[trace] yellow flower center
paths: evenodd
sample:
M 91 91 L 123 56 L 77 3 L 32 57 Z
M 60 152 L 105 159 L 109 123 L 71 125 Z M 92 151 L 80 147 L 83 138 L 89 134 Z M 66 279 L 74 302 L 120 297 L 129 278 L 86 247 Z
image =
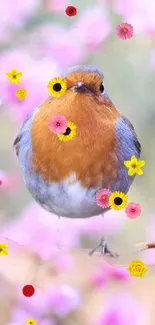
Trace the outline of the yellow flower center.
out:
M 15 78 L 17 77 L 15 73 L 13 76 L 12 74 L 12 78 L 15 79 L 17 79 Z
M 60 83 L 55 83 L 53 86 L 53 90 L 57 92 L 59 92 L 60 91 L 62 87 Z
M 135 270 L 138 272 L 142 271 L 141 270 L 141 266 L 140 265 L 136 265 L 138 266 L 135 266 Z
M 126 33 L 127 31 L 126 27 L 125 29 L 124 27 L 123 32 Z
M 16 92 L 16 96 L 19 97 L 17 98 L 21 100 L 26 98 L 27 94 L 26 90 L 23 88 L 18 89 Z
M 103 195 L 102 198 L 104 200 L 106 200 L 107 196 L 106 198 L 106 195 Z
M 114 199 L 114 203 L 117 205 L 121 205 L 123 201 L 121 197 L 117 197 Z

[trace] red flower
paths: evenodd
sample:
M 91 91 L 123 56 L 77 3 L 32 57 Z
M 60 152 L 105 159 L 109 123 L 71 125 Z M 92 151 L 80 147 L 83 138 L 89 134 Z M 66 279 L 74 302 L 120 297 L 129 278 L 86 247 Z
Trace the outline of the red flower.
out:
M 77 12 L 77 9 L 73 6 L 68 6 L 65 11 L 68 16 L 75 16 Z
M 23 287 L 23 295 L 27 297 L 30 297 L 34 294 L 35 290 L 33 286 L 31 285 L 27 285 Z

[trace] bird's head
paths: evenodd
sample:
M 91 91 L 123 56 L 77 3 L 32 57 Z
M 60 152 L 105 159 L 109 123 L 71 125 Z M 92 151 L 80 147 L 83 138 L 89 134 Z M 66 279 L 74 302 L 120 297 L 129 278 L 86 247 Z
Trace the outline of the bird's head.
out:
M 95 120 L 100 118 L 102 120 L 107 121 L 115 119 L 120 114 L 116 109 L 108 96 L 105 90 L 104 78 L 103 74 L 99 69 L 89 65 L 80 65 L 71 68 L 62 76 L 67 88 L 63 96 L 57 97 L 49 96 L 39 107 L 39 111 L 43 110 L 44 112 L 47 111 L 51 115 L 56 114 L 60 114 L 64 115 L 68 119 L 75 119 L 75 122 L 82 119 L 82 121 L 87 120 L 87 123 L 89 123 L 89 116 L 93 117 L 95 123 Z M 60 92 L 61 84 L 57 83 L 53 85 L 54 92 Z
M 67 85 L 67 90 L 65 95 L 63 99 L 68 101 L 68 110 L 72 109 L 71 107 L 74 101 L 78 110 L 78 114 L 83 114 L 81 113 L 88 109 L 92 114 L 99 113 L 103 116 L 103 114 L 107 116 L 110 114 L 115 115 L 116 110 L 105 90 L 104 77 L 103 73 L 98 69 L 93 66 L 87 65 L 82 65 L 80 66 L 76 66 L 71 68 L 67 71 L 63 77 Z
M 104 81 L 104 77 L 102 73 L 98 69 L 93 67 L 94 66 L 76 66 L 68 70 L 64 77 L 66 82 L 67 82 L 67 90 L 71 90 L 75 93 L 82 94 L 88 96 L 98 97 L 101 95 L 105 95 Z
M 102 157 L 102 164 L 109 160 L 108 167 L 115 165 L 110 161 L 114 158 L 108 155 L 112 152 L 115 144 L 115 123 L 120 114 L 116 109 L 107 95 L 105 91 L 103 74 L 96 68 L 92 66 L 85 66 L 81 65 L 69 69 L 66 74 L 62 76 L 63 80 L 67 86 L 67 88 L 63 96 L 59 97 L 48 97 L 36 110 L 31 129 L 31 133 L 33 152 L 33 162 L 37 170 L 44 169 L 44 174 L 51 175 L 51 179 L 61 179 L 71 172 L 75 171 L 77 175 L 85 175 L 92 165 L 95 166 L 91 168 L 100 168 L 100 164 L 95 163 L 98 159 Z M 63 142 L 59 140 L 57 136 L 50 131 L 48 126 L 50 119 L 56 114 L 64 115 L 67 120 L 73 122 L 76 126 L 76 135 L 71 141 Z M 110 168 L 109 173 L 112 173 Z

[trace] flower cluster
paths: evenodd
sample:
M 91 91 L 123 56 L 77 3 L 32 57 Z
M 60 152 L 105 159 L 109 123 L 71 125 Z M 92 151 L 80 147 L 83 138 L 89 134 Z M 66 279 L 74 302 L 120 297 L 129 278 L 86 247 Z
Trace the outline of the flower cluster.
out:
M 139 204 L 135 203 L 132 202 L 128 203 L 128 196 L 124 193 L 119 191 L 113 192 L 113 193 L 108 190 L 110 189 L 102 189 L 96 193 L 96 204 L 102 208 L 110 208 L 116 210 L 120 210 L 126 208 L 125 210 L 126 214 L 129 218 L 134 219 L 138 217 L 141 213 L 141 208 Z M 124 162 L 124 164 L 128 169 L 129 167 L 128 176 L 133 176 L 136 172 L 139 176 L 140 175 L 144 174 L 141 168 L 145 165 L 145 161 L 144 160 L 140 161 L 138 161 L 136 157 L 132 155 L 131 160 L 127 161 Z
M 58 139 L 61 141 L 68 141 L 72 139 L 76 136 L 76 126 L 73 122 L 69 121 L 67 121 L 65 117 L 62 115 L 56 114 L 50 119 L 49 123 L 49 127 L 50 131 L 57 135 Z
M 16 84 L 20 84 L 20 79 L 22 76 L 23 75 L 22 72 L 17 72 L 16 68 L 13 68 L 11 72 L 6 72 L 6 76 L 9 78 L 9 82 L 10 84 L 14 83 Z M 15 93 L 16 97 L 20 100 L 22 100 L 26 98 L 27 94 L 26 90 L 22 88 L 18 88 Z
M 60 319 L 66 317 L 74 311 L 78 310 L 82 303 L 82 299 L 80 293 L 74 288 L 66 284 L 61 285 L 57 285 L 49 286 L 46 290 L 42 291 L 36 288 L 34 295 L 23 297 L 22 298 L 20 294 L 20 290 L 18 290 L 19 296 L 19 301 L 16 305 L 13 311 L 11 324 L 18 323 L 25 323 L 28 325 L 35 325 L 36 323 L 43 324 L 48 321 L 52 324 L 54 324 L 54 318 Z

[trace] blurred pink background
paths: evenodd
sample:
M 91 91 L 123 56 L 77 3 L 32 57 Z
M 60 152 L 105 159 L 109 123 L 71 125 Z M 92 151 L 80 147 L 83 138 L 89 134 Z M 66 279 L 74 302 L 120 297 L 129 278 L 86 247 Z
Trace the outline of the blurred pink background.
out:
M 1 26 L 0 31 L 0 172 L 0 239 L 4 242 L 9 241 L 9 248 L 13 247 L 14 243 L 29 247 L 31 252 L 36 252 L 44 260 L 51 261 L 57 251 L 58 245 L 68 249 L 79 249 L 92 248 L 104 234 L 113 249 L 121 254 L 121 263 L 128 263 L 131 259 L 131 248 L 137 241 L 155 241 L 155 209 L 154 205 L 155 183 L 154 163 L 155 157 L 154 143 L 155 131 L 155 101 L 154 97 L 155 77 L 155 5 L 153 0 L 97 0 L 72 1 L 62 0 L 29 0 L 23 1 L 1 0 L 0 5 Z M 97 66 L 104 72 L 106 90 L 118 109 L 132 121 L 142 145 L 142 157 L 146 162 L 145 172 L 143 176 L 137 177 L 129 193 L 130 201 L 141 204 L 142 214 L 137 220 L 129 220 L 123 211 L 119 212 L 112 211 L 107 213 L 104 219 L 100 216 L 84 220 L 71 220 L 63 218 L 59 220 L 54 216 L 43 210 L 35 203 L 25 187 L 15 154 L 12 149 L 12 145 L 19 128 L 29 112 L 36 107 L 48 96 L 47 89 L 47 83 L 49 79 L 58 76 L 70 66 L 79 64 L 92 64 Z M 45 301 L 50 296 L 52 308 L 62 310 L 62 317 L 79 307 L 80 301 L 79 293 L 73 288 L 52 288 L 51 292 L 46 294 Z M 117 302 L 115 312 L 112 307 L 115 299 L 106 304 L 106 315 L 97 320 L 99 325 L 118 325 L 129 324 L 129 318 L 133 325 L 138 325 L 139 321 L 135 315 L 131 319 L 120 312 Z M 27 90 L 27 98 L 21 101 L 15 96 L 15 92 L 19 85 L 9 84 L 5 73 L 11 71 L 12 67 L 23 73 L 20 86 Z M 116 25 L 126 21 L 134 27 L 134 36 L 129 40 L 121 40 L 116 35 Z M 26 308 L 24 304 L 17 306 L 12 317 L 11 325 L 21 322 L 28 316 Z M 32 308 L 31 317 L 40 317 L 40 322 L 57 325 L 57 318 L 46 320 Z M 140 256 L 148 263 L 155 263 L 155 254 L 152 250 Z M 65 10 L 68 5 L 74 5 L 77 9 L 77 15 L 73 17 L 66 16 Z M 70 264 L 70 260 L 65 256 L 57 262 L 60 269 Z M 135 305 L 125 295 L 128 306 Z

